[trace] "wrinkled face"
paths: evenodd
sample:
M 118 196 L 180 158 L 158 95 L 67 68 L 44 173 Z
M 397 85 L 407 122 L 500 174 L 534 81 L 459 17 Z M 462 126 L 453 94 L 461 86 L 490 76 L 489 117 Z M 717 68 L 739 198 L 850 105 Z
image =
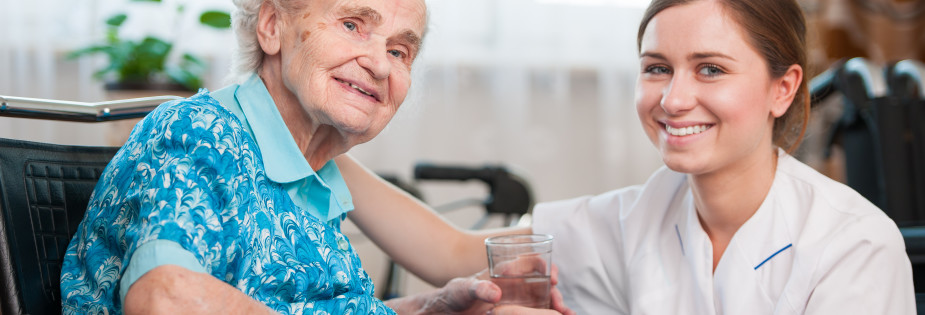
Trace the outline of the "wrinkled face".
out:
M 283 83 L 296 97 L 314 124 L 331 125 L 353 145 L 368 141 L 380 132 L 393 116 L 404 99 L 411 84 L 410 73 L 412 63 L 418 51 L 425 27 L 425 3 L 421 0 L 309 0 L 305 9 L 295 14 L 282 16 L 281 49 Z
M 642 124 L 648 136 L 658 149 L 666 165 L 675 171 L 693 174 L 705 174 L 741 163 L 755 161 L 756 155 L 773 153 L 772 137 L 773 119 L 782 114 L 774 105 L 775 80 L 770 79 L 766 61 L 750 46 L 741 27 L 723 12 L 721 6 L 713 1 L 698 1 L 692 3 L 669 8 L 657 14 L 647 26 L 641 41 L 640 56 L 641 73 L 636 84 L 636 106 Z

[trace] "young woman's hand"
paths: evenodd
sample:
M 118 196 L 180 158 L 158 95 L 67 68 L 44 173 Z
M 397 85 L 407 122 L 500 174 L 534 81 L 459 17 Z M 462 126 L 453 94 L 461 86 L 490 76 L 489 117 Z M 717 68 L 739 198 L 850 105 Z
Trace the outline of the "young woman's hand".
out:
M 386 303 L 400 314 L 538 314 L 563 314 L 572 315 L 576 313 L 565 306 L 561 294 L 555 286 L 558 281 L 558 268 L 553 264 L 551 279 L 550 305 L 552 309 L 536 309 L 513 305 L 496 305 L 501 299 L 502 291 L 497 285 L 488 280 L 488 274 L 486 270 L 472 277 L 462 278 L 456 278 L 448 282 L 446 286 L 431 292 L 389 301 Z

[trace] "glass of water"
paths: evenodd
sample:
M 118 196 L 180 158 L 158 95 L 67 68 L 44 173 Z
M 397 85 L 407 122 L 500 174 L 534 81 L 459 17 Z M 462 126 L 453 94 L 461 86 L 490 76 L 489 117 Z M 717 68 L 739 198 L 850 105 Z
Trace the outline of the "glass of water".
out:
M 509 235 L 492 237 L 485 240 L 489 264 L 490 279 L 503 290 L 500 304 L 514 304 L 534 308 L 541 308 L 548 309 L 550 305 L 550 284 L 551 268 L 552 236 L 544 234 L 526 234 L 524 235 Z

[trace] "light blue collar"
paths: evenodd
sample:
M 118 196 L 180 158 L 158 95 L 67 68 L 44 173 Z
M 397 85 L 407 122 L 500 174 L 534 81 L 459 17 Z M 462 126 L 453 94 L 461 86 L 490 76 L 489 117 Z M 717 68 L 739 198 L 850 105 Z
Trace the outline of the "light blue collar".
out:
M 313 170 L 302 154 L 269 93 L 259 76 L 255 74 L 239 87 L 235 93 L 235 97 L 238 101 L 252 131 L 254 137 L 260 149 L 268 177 L 275 182 L 284 183 L 292 182 L 314 174 Z
M 353 210 L 352 197 L 334 160 L 329 161 L 316 173 L 305 159 L 292 136 L 265 85 L 258 75 L 254 74 L 243 84 L 222 89 L 213 93 L 212 96 L 233 113 L 248 127 L 251 134 L 260 150 L 264 168 L 269 179 L 283 185 L 293 198 L 293 201 L 324 221 L 329 221 L 348 211 Z M 309 205 L 327 204 L 320 199 L 330 198 L 330 194 L 334 194 L 328 206 L 321 206 L 321 210 Z M 318 184 L 329 190 L 329 194 L 318 195 Z

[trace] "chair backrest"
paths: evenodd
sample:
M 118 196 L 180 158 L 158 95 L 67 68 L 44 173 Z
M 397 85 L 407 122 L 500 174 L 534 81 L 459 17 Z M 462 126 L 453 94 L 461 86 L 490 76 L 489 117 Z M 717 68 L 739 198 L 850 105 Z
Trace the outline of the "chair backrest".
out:
M 91 194 L 103 170 L 117 151 L 119 147 L 98 147 L 58 145 L 0 138 L 0 314 L 61 314 L 60 274 L 63 257 L 70 241 L 84 215 Z

